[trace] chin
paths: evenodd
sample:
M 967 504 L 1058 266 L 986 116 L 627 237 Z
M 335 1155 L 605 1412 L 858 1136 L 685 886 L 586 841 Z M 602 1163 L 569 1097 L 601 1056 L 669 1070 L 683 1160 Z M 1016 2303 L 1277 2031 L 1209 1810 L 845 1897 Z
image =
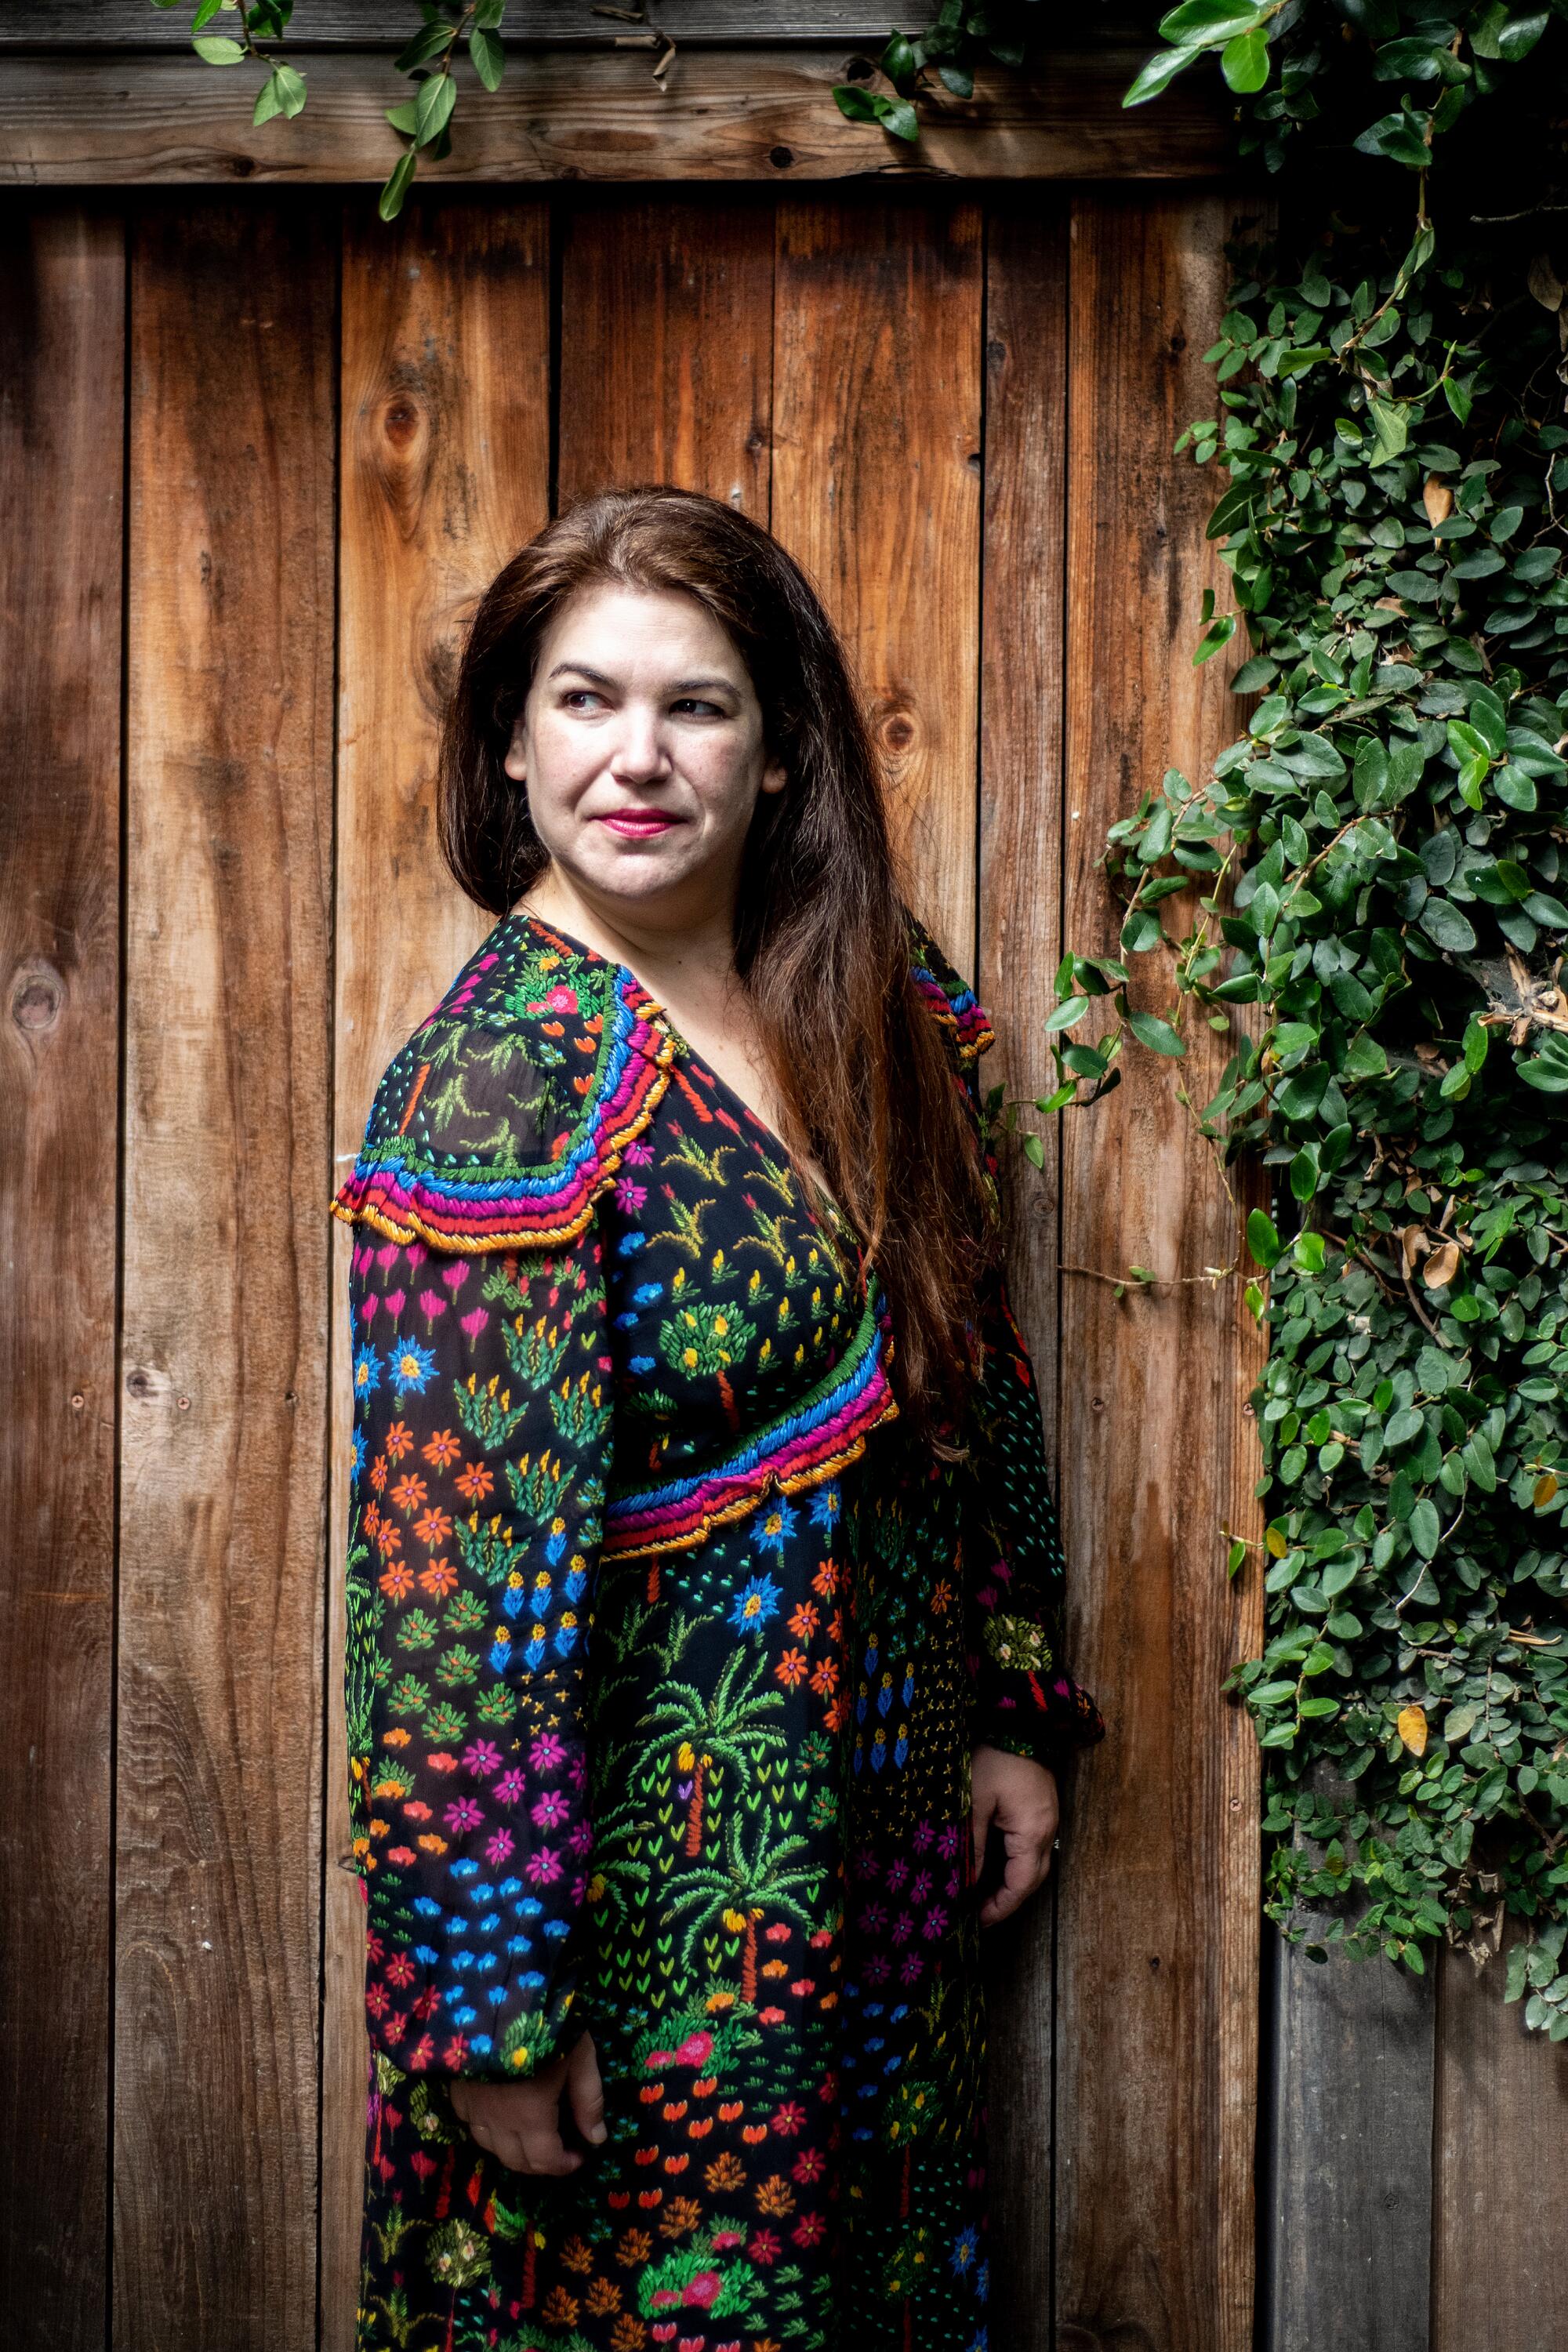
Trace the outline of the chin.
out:
M 685 865 L 670 857 L 663 845 L 622 843 L 607 855 L 600 844 L 593 859 L 581 861 L 573 871 L 581 887 L 608 901 L 632 906 L 658 901 L 688 879 Z

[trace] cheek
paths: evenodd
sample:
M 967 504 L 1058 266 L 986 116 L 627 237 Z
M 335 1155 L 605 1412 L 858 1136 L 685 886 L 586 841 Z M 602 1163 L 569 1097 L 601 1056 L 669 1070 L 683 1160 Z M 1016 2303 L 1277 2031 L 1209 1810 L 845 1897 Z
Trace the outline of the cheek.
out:
M 527 782 L 533 822 L 542 833 L 546 826 L 571 824 L 576 805 L 597 774 L 597 761 L 582 739 L 546 721 L 533 732 L 527 760 Z
M 743 831 L 759 793 L 763 762 L 760 755 L 740 746 L 711 740 L 694 745 L 684 761 L 687 776 L 712 824 L 723 830 Z

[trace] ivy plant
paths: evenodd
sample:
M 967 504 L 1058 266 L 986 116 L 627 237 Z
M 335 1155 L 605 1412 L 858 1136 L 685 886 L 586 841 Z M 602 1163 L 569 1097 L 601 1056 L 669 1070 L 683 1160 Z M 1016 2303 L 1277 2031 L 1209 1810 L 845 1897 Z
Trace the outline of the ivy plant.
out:
M 1058 1087 L 1034 1108 L 1060 1115 L 1106 1094 L 1129 1036 L 1181 1066 L 1194 1023 L 1231 1034 L 1235 1051 L 1198 1120 L 1222 1164 L 1254 1150 L 1276 1172 L 1274 1214 L 1254 1211 L 1237 1244 L 1269 1345 L 1255 1402 L 1263 1449 L 1265 1648 L 1233 1675 L 1266 1755 L 1267 1907 L 1290 1935 L 1422 1969 L 1439 1937 L 1489 1954 L 1509 1915 L 1523 1922 L 1506 1981 L 1531 2027 L 1568 2038 L 1568 1008 L 1560 980 L 1568 925 L 1568 498 L 1562 121 L 1568 0 L 1546 8 L 1433 0 L 1184 0 L 1126 101 L 1141 104 L 1207 56 L 1240 97 L 1241 145 L 1278 175 L 1279 233 L 1241 250 L 1211 364 L 1216 413 L 1188 426 L 1176 448 L 1229 478 L 1208 526 L 1230 576 L 1230 611 L 1205 601 L 1194 663 L 1245 637 L 1246 727 L 1196 785 L 1173 770 L 1110 835 L 1105 861 L 1125 907 L 1118 956 L 1066 956 L 1051 1022 Z M 1069 1037 L 1098 1009 L 1110 1015 L 1089 1043 Z
M 395 62 L 395 69 L 414 79 L 413 96 L 385 111 L 389 125 L 407 142 L 380 192 L 380 217 L 390 222 L 400 212 L 422 156 L 440 161 L 451 152 L 451 126 L 459 91 L 455 67 L 464 50 L 482 88 L 494 92 L 503 78 L 505 56 L 500 36 L 507 0 L 419 0 L 419 26 Z M 157 8 L 192 7 L 192 46 L 205 64 L 220 68 L 258 65 L 263 75 L 252 114 L 255 123 L 298 116 L 307 103 L 306 72 L 290 62 L 281 47 L 293 22 L 294 0 L 150 0 Z

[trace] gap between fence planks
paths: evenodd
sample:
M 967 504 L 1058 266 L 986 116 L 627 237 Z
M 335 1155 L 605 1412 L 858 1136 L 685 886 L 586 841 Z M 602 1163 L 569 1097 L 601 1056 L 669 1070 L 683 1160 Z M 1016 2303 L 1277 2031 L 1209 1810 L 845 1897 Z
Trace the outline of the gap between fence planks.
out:
M 1225 1671 L 1257 1641 L 1262 1583 L 1255 1564 L 1227 1587 L 1222 1527 L 1258 1536 L 1256 1433 L 1243 1408 L 1261 1345 L 1234 1280 L 1215 1292 L 1200 1280 L 1116 1299 L 1110 1284 L 1068 1274 L 1062 1286 L 1062 1464 L 1074 1664 L 1109 1717 L 1110 1738 L 1082 1761 L 1071 1857 L 1060 1891 L 1058 2031 L 1058 2336 L 1064 2352 L 1144 2341 L 1167 2352 L 1247 2352 L 1252 2326 L 1252 2169 L 1257 2039 L 1258 1765 L 1251 1724 L 1219 1695 Z M 1082 951 L 1117 951 L 1121 911 L 1098 867 L 1109 823 L 1132 810 L 1171 761 L 1197 778 L 1231 730 L 1217 663 L 1194 671 L 1191 658 L 1201 586 L 1225 578 L 1204 539 L 1213 485 L 1171 455 L 1178 430 L 1212 398 L 1200 362 L 1223 310 L 1227 203 L 1112 194 L 1075 197 L 1070 268 L 1065 938 Z M 1067 1125 L 1062 1177 L 1062 1255 L 1067 1265 L 1118 1273 L 1137 1262 L 1169 1278 L 1233 1262 L 1240 1223 L 1175 1097 L 1170 1068 L 1133 1051 L 1118 1093 Z M 1193 1019 L 1183 1076 L 1196 1104 L 1208 1099 L 1228 1048 Z M 1138 966 L 1131 1001 L 1166 1010 L 1173 992 L 1167 971 Z
M 1067 494 L 1068 198 L 1002 191 L 987 208 L 979 761 L 977 991 L 998 1025 L 998 1044 L 979 1064 L 981 1085 L 1031 1102 L 1054 1083 L 1043 1024 L 1061 953 L 1063 650 Z M 1066 1820 L 1056 1885 L 1014 1921 L 990 1930 L 982 1944 L 988 2001 L 994 2339 L 1011 2352 L 1053 2352 L 1052 2302 L 1055 1927 L 1060 1871 L 1073 1868 L 1071 1818 Z M 1058 1493 L 1058 1287 L 1061 1124 L 1044 1129 L 1045 1169 L 1036 1171 L 1015 1139 L 1001 1151 L 1009 1226 L 1009 1290 L 1034 1361 Z M 1068 1563 L 1074 1581 L 1090 1564 Z
M 327 1146 L 331 938 L 334 257 L 303 208 L 205 206 L 145 212 L 132 240 L 126 1032 L 114 2112 L 114 2340 L 163 2352 L 261 2352 L 311 2342 L 315 2322 L 327 1242 L 319 1207 Z
M 7 1003 L 2 1050 L 7 1113 L 0 1130 L 0 1264 L 5 1268 L 4 1500 L 7 1570 L 0 1588 L 0 1641 L 12 1665 L 0 1735 L 0 2092 L 12 2155 L 0 2209 L 0 2312 L 27 2315 L 28 2339 L 57 2352 L 87 2352 L 100 2342 L 107 2214 L 115 1455 L 117 1415 L 116 1315 L 124 237 L 121 223 L 56 202 L 11 225 L 0 276 L 0 474 L 7 497 L 0 569 L 6 690 L 0 714 L 7 818 L 0 840 L 0 954 Z
M 1121 102 L 1146 48 L 1046 51 L 1028 69 L 982 68 L 973 101 L 943 100 L 915 147 L 844 118 L 830 94 L 847 65 L 843 46 L 693 49 L 678 57 L 665 89 L 654 82 L 647 50 L 547 51 L 515 59 L 497 94 L 469 90 L 457 121 L 449 160 L 421 164 L 421 181 L 451 184 L 572 180 L 758 180 L 772 185 L 837 177 L 1142 178 L 1213 176 L 1230 168 L 1231 139 L 1226 110 L 1208 80 L 1187 75 L 1156 106 L 1125 112 Z M 325 53 L 308 61 L 309 104 L 299 117 L 254 127 L 255 75 L 174 54 L 9 56 L 0 84 L 0 184 L 101 184 L 381 183 L 404 150 L 384 118 L 409 89 L 384 58 Z
M 333 1183 L 349 1171 L 384 1065 L 442 994 L 494 919 L 464 898 L 440 862 L 433 831 L 435 724 L 464 622 L 496 571 L 548 520 L 550 437 L 549 220 L 535 199 L 479 207 L 415 204 L 390 235 L 367 203 L 351 205 L 344 224 L 342 272 L 341 606 L 339 644 L 336 1029 Z M 363 1908 L 358 1880 L 334 1864 L 350 1846 L 341 1665 L 353 1400 L 345 1303 L 350 1250 L 374 1241 L 334 1221 L 331 1412 L 333 1423 L 327 1807 L 327 2011 L 323 2128 L 322 2343 L 325 2352 L 353 2352 L 358 2266 L 368 2058 L 363 2012 Z M 325 1191 L 314 1212 L 326 1223 Z

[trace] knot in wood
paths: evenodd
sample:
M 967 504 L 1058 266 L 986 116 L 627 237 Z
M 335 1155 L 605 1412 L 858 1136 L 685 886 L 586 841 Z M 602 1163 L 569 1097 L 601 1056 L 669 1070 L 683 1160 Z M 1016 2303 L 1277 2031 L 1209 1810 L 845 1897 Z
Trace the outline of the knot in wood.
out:
M 57 1025 L 65 1004 L 67 992 L 64 978 L 47 959 L 36 958 L 24 961 L 14 973 L 11 992 L 11 1016 L 15 1024 L 30 1042 L 43 1035 Z

